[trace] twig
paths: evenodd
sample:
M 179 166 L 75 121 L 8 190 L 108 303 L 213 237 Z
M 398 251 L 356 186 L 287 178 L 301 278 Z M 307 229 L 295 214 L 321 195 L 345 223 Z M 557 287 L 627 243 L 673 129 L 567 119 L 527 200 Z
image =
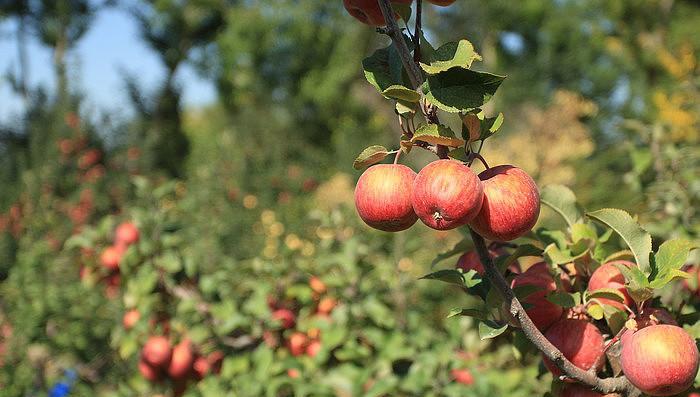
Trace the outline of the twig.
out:
M 611 378 L 598 378 L 594 371 L 586 371 L 576 366 L 567 359 L 537 328 L 527 314 L 511 288 L 493 263 L 488 252 L 484 239 L 478 234 L 469 228 L 472 239 L 481 261 L 484 266 L 486 276 L 502 297 L 510 314 L 517 322 L 525 335 L 545 357 L 555 364 L 566 376 L 602 393 L 620 393 L 629 397 L 639 397 L 642 393 L 632 385 L 624 376 Z

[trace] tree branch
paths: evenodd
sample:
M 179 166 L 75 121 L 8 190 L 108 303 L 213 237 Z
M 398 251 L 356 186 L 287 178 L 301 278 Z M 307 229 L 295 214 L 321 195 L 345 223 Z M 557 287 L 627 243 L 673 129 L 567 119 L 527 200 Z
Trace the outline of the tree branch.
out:
M 532 342 L 540 352 L 560 369 L 566 377 L 573 379 L 602 393 L 620 393 L 629 397 L 640 397 L 641 392 L 628 382 L 624 376 L 612 378 L 598 378 L 595 372 L 583 370 L 572 363 L 540 332 L 529 317 L 507 282 L 495 266 L 491 259 L 483 237 L 469 228 L 471 236 L 480 259 L 484 267 L 486 276 L 502 297 L 511 316 L 517 321 L 528 340 Z

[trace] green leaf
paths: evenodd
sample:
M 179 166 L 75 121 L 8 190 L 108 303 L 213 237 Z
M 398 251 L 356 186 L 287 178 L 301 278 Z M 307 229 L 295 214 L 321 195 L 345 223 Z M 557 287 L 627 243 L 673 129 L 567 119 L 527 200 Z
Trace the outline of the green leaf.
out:
M 385 158 L 391 153 L 385 147 L 378 145 L 373 145 L 363 150 L 353 162 L 353 167 L 358 170 L 362 169 L 379 162 Z
M 562 185 L 548 185 L 543 188 L 540 193 L 540 200 L 542 204 L 546 205 L 563 217 L 566 223 L 571 227 L 583 217 L 583 212 L 577 202 L 575 194 L 568 188 Z
M 464 273 L 464 285 L 468 288 L 472 288 L 478 285 L 483 281 L 480 277 L 476 277 L 478 274 L 474 269 L 470 270 L 466 273 Z
M 663 277 L 657 278 L 650 282 L 650 287 L 654 289 L 662 288 L 669 283 L 676 280 L 681 279 L 688 279 L 692 277 L 689 273 L 677 269 L 673 269 L 669 272 Z
M 466 309 L 458 308 L 454 308 L 448 313 L 447 318 L 458 316 L 465 316 L 472 317 L 476 318 L 480 320 L 484 320 L 487 318 L 487 314 L 477 309 L 465 308 Z
M 410 19 L 412 12 L 411 4 L 402 3 L 396 2 L 392 2 L 392 8 L 401 18 L 407 25 L 410 20 Z
M 561 250 L 556 244 L 551 244 L 546 247 L 543 253 L 545 259 L 548 263 L 557 265 L 569 263 L 573 261 L 586 255 L 587 250 L 575 255 L 565 250 Z
M 453 147 L 459 147 L 465 145 L 465 141 L 456 137 L 454 132 L 447 126 L 435 124 L 426 124 L 420 126 L 415 132 L 411 142 L 419 141 L 428 142 L 426 143 L 443 145 Z
M 662 280 L 666 280 L 673 270 L 679 270 L 685 263 L 691 250 L 698 247 L 697 245 L 687 240 L 677 239 L 666 241 L 660 246 L 656 254 L 653 255 L 652 272 L 648 281 Z
M 625 298 L 624 296 L 619 290 L 610 288 L 603 288 L 592 291 L 588 291 L 586 294 L 587 300 L 600 298 L 613 300 L 622 303 L 624 302 Z
M 487 118 L 483 116 L 483 114 L 480 115 L 481 123 L 481 133 L 479 139 L 484 140 L 493 135 L 500 129 L 504 121 L 504 114 L 500 112 L 496 117 Z
M 563 292 L 554 292 L 546 296 L 547 300 L 555 304 L 564 308 L 571 308 L 576 306 L 580 300 L 580 295 Z
M 438 254 L 435 259 L 431 262 L 431 267 L 433 267 L 440 262 L 444 260 L 452 257 L 458 254 L 462 254 L 473 247 L 469 239 L 463 239 L 457 243 L 453 248 L 448 251 Z
M 396 113 L 402 116 L 406 119 L 411 119 L 416 114 L 417 110 L 417 104 L 412 102 L 408 102 L 401 100 L 397 100 L 395 108 L 396 109 Z
M 524 244 L 517 247 L 513 253 L 507 257 L 503 258 L 497 258 L 496 264 L 500 272 L 502 273 L 511 265 L 516 262 L 519 258 L 529 256 L 535 256 L 537 257 L 542 256 L 543 250 L 533 245 L 529 244 Z
M 481 321 L 478 326 L 479 336 L 481 340 L 489 339 L 494 338 L 502 334 L 508 328 L 508 324 L 501 325 L 492 321 Z
M 571 232 L 572 242 L 576 243 L 582 240 L 588 240 L 592 242 L 597 241 L 597 235 L 595 227 L 591 224 L 587 223 L 576 223 L 571 226 Z
M 630 156 L 632 161 L 633 167 L 635 173 L 640 174 L 644 173 L 652 164 L 653 158 L 652 154 L 650 150 L 645 148 L 638 148 L 631 151 Z
M 442 269 L 419 278 L 422 279 L 433 280 L 437 280 L 461 286 L 465 286 L 464 276 L 460 271 L 453 269 Z
M 653 290 L 645 274 L 637 266 L 629 267 L 622 264 L 615 264 L 615 265 L 625 277 L 628 283 L 627 288 L 629 294 L 638 304 L 653 297 Z
M 401 100 L 406 102 L 415 103 L 419 102 L 421 96 L 418 92 L 414 90 L 401 85 L 391 85 L 382 91 L 382 94 L 386 97 L 392 99 Z
M 373 86 L 381 93 L 386 89 L 395 85 L 403 86 L 403 66 L 400 57 L 392 44 L 391 46 L 377 50 L 369 57 L 365 58 L 362 62 L 365 76 L 368 82 Z
M 618 233 L 630 248 L 634 254 L 636 262 L 642 271 L 649 271 L 649 259 L 652 249 L 652 242 L 650 234 L 643 229 L 639 225 L 627 212 L 619 209 L 612 209 L 609 208 L 587 213 L 588 216 L 605 224 Z
M 426 93 L 427 100 L 442 110 L 453 113 L 461 112 L 465 113 L 482 106 L 489 101 L 505 78 L 504 76 L 458 68 L 454 68 L 437 74 L 428 76 L 422 90 Z
M 634 259 L 634 254 L 629 250 L 621 250 L 623 251 L 618 251 L 608 255 L 601 263 L 607 263 L 615 260 L 626 259 Z
M 443 45 L 433 52 L 430 57 L 424 57 L 429 63 L 420 62 L 420 66 L 425 72 L 432 75 L 442 72 L 454 67 L 469 69 L 475 60 L 480 61 L 482 60 L 481 56 L 476 52 L 472 44 L 467 40 L 461 40 L 457 42 L 449 42 Z
M 469 160 L 467 155 L 465 152 L 464 148 L 457 148 L 452 150 L 447 154 L 450 158 L 464 162 L 466 162 Z
M 616 335 L 623 328 L 628 317 L 627 313 L 613 306 L 607 305 L 603 305 L 604 316 L 606 321 L 608 325 L 611 329 L 613 335 Z

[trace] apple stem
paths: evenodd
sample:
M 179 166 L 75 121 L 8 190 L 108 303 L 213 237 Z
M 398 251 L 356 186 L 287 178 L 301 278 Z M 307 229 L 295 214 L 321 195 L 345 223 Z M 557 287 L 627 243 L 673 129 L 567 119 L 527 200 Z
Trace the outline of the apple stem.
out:
M 509 312 L 521 328 L 527 339 L 531 341 L 542 354 L 556 365 L 566 377 L 573 379 L 597 391 L 604 393 L 621 393 L 628 397 L 639 397 L 642 393 L 628 381 L 624 376 L 608 378 L 598 378 L 594 371 L 586 371 L 574 365 L 550 342 L 534 324 L 527 314 L 511 288 L 491 259 L 484 238 L 467 226 L 471 235 L 475 248 L 484 267 L 486 276 L 492 285 L 502 297 Z
M 483 156 L 482 156 L 477 152 L 473 152 L 469 155 L 469 159 L 468 163 L 471 167 L 471 165 L 474 159 L 479 159 L 479 161 L 483 164 L 486 169 L 488 169 L 490 168 Z
M 396 154 L 394 159 L 393 164 L 398 164 L 398 161 L 402 152 L 402 150 L 400 149 L 396 151 Z

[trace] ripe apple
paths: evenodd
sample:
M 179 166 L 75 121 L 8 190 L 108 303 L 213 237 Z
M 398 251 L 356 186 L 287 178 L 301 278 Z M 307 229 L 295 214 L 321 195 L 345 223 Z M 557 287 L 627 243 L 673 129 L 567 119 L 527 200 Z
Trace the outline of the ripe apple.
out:
M 483 188 L 483 203 L 480 210 L 474 219 L 470 222 L 470 226 L 479 234 L 488 240 L 503 241 L 509 241 L 520 237 L 531 230 L 537 221 L 540 210 L 540 198 L 537 186 L 532 178 L 522 169 L 509 165 L 501 165 L 486 170 L 479 174 L 479 178 L 482 182 Z
M 126 330 L 133 328 L 133 326 L 137 323 L 140 318 L 140 313 L 137 309 L 133 309 L 126 312 L 123 317 L 123 325 Z
M 309 342 L 307 346 L 305 351 L 307 356 L 311 357 L 315 357 L 318 354 L 322 347 L 321 342 L 318 340 L 311 340 L 313 341 Z
M 216 350 L 212 352 L 207 356 L 207 361 L 209 362 L 211 369 L 212 373 L 219 374 L 221 371 L 225 355 L 221 350 Z
M 698 371 L 699 355 L 695 340 L 685 331 L 679 327 L 671 325 L 654 325 L 642 329 L 634 333 L 623 341 L 620 360 L 623 372 L 631 383 L 645 393 L 652 396 L 670 396 L 683 392 L 692 385 Z
M 412 197 L 413 209 L 422 222 L 435 230 L 449 230 L 466 224 L 474 218 L 481 208 L 483 197 L 483 189 L 482 184 L 471 169 L 459 161 L 446 159 L 434 161 L 423 168 L 416 177 L 413 187 Z
M 194 361 L 192 367 L 194 376 L 196 380 L 200 380 L 207 376 L 210 372 L 211 366 L 206 357 L 198 356 Z
M 275 320 L 280 322 L 282 328 L 287 329 L 294 327 L 296 320 L 296 316 L 291 310 L 287 309 L 277 309 L 272 314 L 272 318 Z
M 635 329 L 627 329 L 622 335 L 620 339 L 620 343 L 623 344 L 638 330 L 654 325 L 665 324 L 678 326 L 678 324 L 673 316 L 669 312 L 661 308 L 646 307 L 636 317 L 634 323 Z
M 549 301 L 546 297 L 548 293 L 556 290 L 556 284 L 546 267 L 544 263 L 545 269 L 543 272 L 542 267 L 536 265 L 529 268 L 524 272 L 516 276 L 511 283 L 511 288 L 516 288 L 526 286 L 532 286 L 540 288 L 522 299 L 522 302 L 529 306 L 525 311 L 538 329 L 543 331 L 550 327 L 553 323 L 560 319 L 563 313 L 563 308 Z
M 451 369 L 451 375 L 457 383 L 460 383 L 466 385 L 474 385 L 474 378 L 470 371 L 466 369 Z
M 138 242 L 140 235 L 139 231 L 135 224 L 127 221 L 120 224 L 116 229 L 115 236 L 115 240 L 116 244 L 131 245 Z
M 287 370 L 287 374 L 290 378 L 295 379 L 300 377 L 300 372 L 298 369 L 294 368 L 291 368 Z
M 138 363 L 138 367 L 139 371 L 143 377 L 147 380 L 152 382 L 156 382 L 162 379 L 162 374 L 160 368 L 153 367 L 142 358 Z
M 426 0 L 429 2 L 436 5 L 446 7 L 444 6 L 448 6 L 455 2 L 457 0 Z
M 315 276 L 312 276 L 309 280 L 309 285 L 312 290 L 316 293 L 319 294 L 323 294 L 326 292 L 327 288 L 324 282 L 319 278 Z
M 329 297 L 325 297 L 320 300 L 320 301 L 317 308 L 317 313 L 325 315 L 329 315 L 333 309 L 337 304 L 337 301 L 333 298 Z
M 170 344 L 167 338 L 163 336 L 151 336 L 146 342 L 142 350 L 143 359 L 149 364 L 155 367 L 164 367 L 170 361 L 172 352 L 171 349 Z
M 588 290 L 593 291 L 604 288 L 615 289 L 622 293 L 624 297 L 624 303 L 619 302 L 611 299 L 603 298 L 595 298 L 602 303 L 609 305 L 625 311 L 625 306 L 630 307 L 634 303 L 625 286 L 625 278 L 616 265 L 623 265 L 628 267 L 637 266 L 632 262 L 621 260 L 617 260 L 606 263 L 597 268 L 592 274 L 588 284 Z
M 294 332 L 289 338 L 288 343 L 288 347 L 292 355 L 297 356 L 304 354 L 306 346 L 308 339 L 305 333 L 298 332 Z
M 103 267 L 111 271 L 119 270 L 119 263 L 121 260 L 124 251 L 114 246 L 110 246 L 105 249 L 102 253 L 100 257 L 100 261 Z
M 385 21 L 377 0 L 343 0 L 343 4 L 348 13 L 363 23 L 373 26 L 382 26 L 386 25 Z M 393 3 L 406 4 L 411 4 L 413 0 L 392 0 Z
M 405 230 L 414 224 L 418 219 L 413 209 L 411 201 L 411 193 L 416 173 L 407 166 L 398 164 L 378 164 L 367 169 L 358 180 L 355 190 L 354 196 L 357 212 L 366 224 L 379 230 L 393 232 Z
M 544 334 L 547 339 L 564 354 L 564 356 L 576 366 L 585 370 L 593 369 L 597 371 L 603 367 L 605 359 L 604 354 L 604 339 L 597 327 L 585 320 L 577 319 L 562 319 L 551 326 Z M 561 375 L 561 371 L 548 359 L 544 358 L 544 365 L 557 377 Z
M 194 359 L 194 354 L 191 342 L 189 339 L 185 339 L 173 347 L 170 363 L 168 367 L 168 374 L 175 379 L 183 378 L 190 373 Z

